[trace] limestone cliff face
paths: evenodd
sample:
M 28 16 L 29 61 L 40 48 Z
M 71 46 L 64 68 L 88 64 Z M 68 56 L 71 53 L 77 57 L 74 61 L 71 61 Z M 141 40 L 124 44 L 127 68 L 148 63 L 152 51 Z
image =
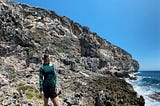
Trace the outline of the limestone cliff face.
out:
M 45 48 L 49 48 L 51 53 L 63 53 L 75 59 L 82 60 L 88 60 L 95 65 L 91 67 L 89 62 L 84 62 L 87 64 L 79 63 L 88 69 L 92 71 L 101 71 L 105 72 L 112 69 L 116 69 L 123 70 L 127 72 L 132 71 L 137 71 L 139 67 L 138 62 L 133 59 L 131 55 L 124 50 L 118 47 L 113 45 L 107 41 L 100 37 L 95 33 L 89 31 L 89 28 L 82 26 L 79 24 L 74 22 L 68 18 L 64 16 L 59 16 L 54 12 L 45 10 L 40 8 L 36 8 L 30 7 L 26 5 L 17 3 L 13 3 L 8 6 L 9 3 L 5 5 L 1 5 L 1 41 L 9 44 L 15 45 L 19 45 L 22 47 L 27 47 L 30 49 L 34 49 L 34 53 L 40 52 L 41 55 Z M 8 53 L 12 52 L 11 49 Z
M 79 106 L 90 106 L 94 105 L 99 106 L 109 104 L 117 105 L 122 102 L 123 106 L 134 105 L 139 105 L 140 103 L 139 98 L 136 97 L 136 93 L 130 85 L 116 78 L 119 77 L 128 77 L 128 72 L 136 72 L 139 68 L 138 62 L 132 58 L 130 54 L 121 48 L 114 45 L 100 37 L 95 33 L 91 32 L 88 27 L 83 26 L 78 23 L 74 22 L 70 19 L 64 16 L 59 16 L 53 11 L 48 11 L 44 9 L 37 7 L 30 7 L 30 6 L 18 3 L 14 3 L 9 0 L 0 0 L 0 62 L 0 77 L 4 83 L 1 84 L 1 89 L 6 88 L 10 91 L 15 89 L 10 96 L 14 98 L 15 101 L 10 102 L 12 99 L 3 98 L 2 100 L 0 97 L 0 104 L 2 105 L 11 104 L 12 102 L 16 104 L 24 103 L 37 104 L 42 104 L 42 101 L 38 101 L 28 100 L 17 103 L 16 99 L 21 99 L 26 96 L 31 96 L 25 92 L 33 91 L 37 93 L 38 85 L 38 70 L 41 63 L 41 56 L 45 53 L 51 54 L 52 58 L 57 70 L 59 76 L 60 84 L 62 91 L 67 91 L 62 94 L 61 103 L 65 106 L 72 106 L 70 105 Z M 115 96 L 121 93 L 126 92 L 128 89 L 128 94 L 121 96 Z M 7 91 L 0 92 L 1 95 L 6 95 L 10 93 L 5 92 Z M 125 89 L 119 86 L 124 84 Z M 113 86 L 107 85 L 114 82 Z M 32 87 L 28 87 L 26 84 L 32 85 Z M 82 85 L 79 89 L 75 87 Z M 107 82 L 103 84 L 105 78 Z M 116 95 L 111 95 L 113 91 Z M 109 101 L 105 103 L 103 100 Z M 114 86 L 118 84 L 117 88 Z M 116 90 L 114 89 L 119 89 L 122 91 Z M 92 101 L 85 101 L 89 99 Z M 99 84 L 97 87 L 94 85 Z M 11 89 L 7 88 L 8 85 Z M 103 95 L 100 94 L 104 91 Z M 129 98 L 126 101 L 125 98 Z

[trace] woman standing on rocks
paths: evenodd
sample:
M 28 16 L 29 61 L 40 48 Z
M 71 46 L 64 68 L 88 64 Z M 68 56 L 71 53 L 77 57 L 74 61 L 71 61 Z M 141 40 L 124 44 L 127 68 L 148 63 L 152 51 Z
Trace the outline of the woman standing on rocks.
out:
M 57 84 L 58 82 L 55 70 L 53 64 L 52 66 L 48 65 L 50 64 L 50 56 L 47 54 L 45 54 L 43 58 L 44 63 L 43 64 L 40 68 L 39 78 L 40 92 L 40 96 L 43 97 L 44 97 L 44 106 L 48 106 L 48 99 L 50 98 L 54 105 L 55 106 L 59 106 L 59 101 L 57 95 L 58 97 L 58 91 Z

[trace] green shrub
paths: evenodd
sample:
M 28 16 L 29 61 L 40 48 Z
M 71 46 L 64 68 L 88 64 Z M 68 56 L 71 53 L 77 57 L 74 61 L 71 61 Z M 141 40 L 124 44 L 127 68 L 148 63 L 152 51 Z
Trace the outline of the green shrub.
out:
M 29 51 L 29 56 L 30 58 L 33 57 L 34 53 L 34 51 Z
M 14 74 L 10 74 L 11 79 L 12 78 L 16 78 L 17 76 L 17 74 L 13 73 Z
M 36 89 L 31 89 L 29 90 L 28 90 L 27 94 L 26 92 L 27 99 L 39 99 L 39 97 L 38 90 Z
M 58 99 L 62 99 L 62 96 L 61 95 L 57 96 L 60 98 Z
M 29 99 L 39 99 L 39 91 L 33 86 L 21 84 L 18 84 L 17 92 L 18 91 L 19 92 L 23 91 L 21 92 L 24 92 L 28 100 Z

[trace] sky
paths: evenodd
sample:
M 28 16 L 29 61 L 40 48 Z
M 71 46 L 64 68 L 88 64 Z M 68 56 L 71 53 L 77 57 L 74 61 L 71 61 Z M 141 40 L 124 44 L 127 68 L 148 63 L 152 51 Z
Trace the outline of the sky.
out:
M 160 0 L 12 0 L 14 1 L 23 3 L 27 4 L 31 6 L 36 6 L 44 8 L 48 10 L 52 10 L 56 12 L 57 14 L 62 16 L 66 16 L 75 22 L 79 23 L 83 26 L 87 26 L 93 32 L 95 32 L 100 36 L 113 44 L 118 46 L 122 48 L 131 54 L 133 58 L 137 60 L 139 62 L 140 66 L 140 70 L 160 70 Z

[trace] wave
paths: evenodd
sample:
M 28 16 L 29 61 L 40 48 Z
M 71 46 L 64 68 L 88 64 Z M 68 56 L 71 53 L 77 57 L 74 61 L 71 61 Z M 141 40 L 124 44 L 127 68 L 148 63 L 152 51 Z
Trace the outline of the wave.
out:
M 160 102 L 152 98 L 149 97 L 154 94 L 156 94 L 154 93 L 160 90 L 160 80 L 158 79 L 156 79 L 150 76 L 147 76 L 137 75 L 137 80 L 125 80 L 129 83 L 132 84 L 133 87 L 138 94 L 143 96 L 145 100 L 145 106 L 160 106 Z M 141 74 L 140 72 L 139 74 Z
M 150 99 L 150 95 L 154 94 L 156 92 L 152 87 L 142 86 L 136 85 L 136 82 L 131 81 L 133 82 L 128 81 L 126 82 L 129 82 L 131 85 L 132 83 L 132 85 L 134 89 L 138 94 L 143 96 L 145 100 L 145 106 L 160 106 L 160 102 L 151 98 Z
M 146 79 L 146 77 L 141 80 L 141 81 L 147 84 L 159 84 L 160 82 L 159 80 L 147 77 Z

